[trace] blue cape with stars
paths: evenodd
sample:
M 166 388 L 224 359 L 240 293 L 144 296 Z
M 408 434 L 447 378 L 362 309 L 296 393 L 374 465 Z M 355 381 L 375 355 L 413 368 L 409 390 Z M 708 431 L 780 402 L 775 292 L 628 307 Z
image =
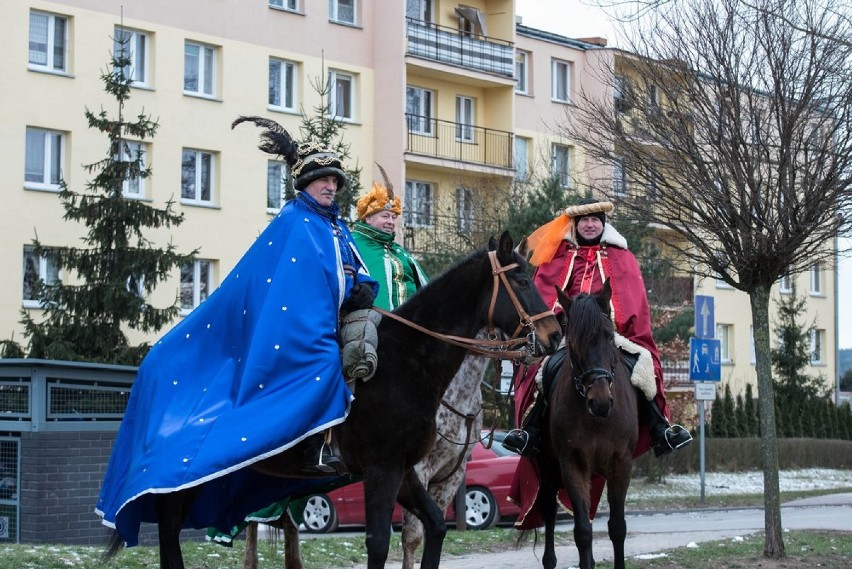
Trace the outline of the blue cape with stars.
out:
M 339 309 L 356 282 L 370 282 L 375 292 L 378 286 L 368 275 L 345 223 L 336 217 L 337 207 L 323 208 L 303 192 L 281 210 L 212 295 L 154 345 L 139 369 L 110 459 L 96 509 L 104 524 L 115 528 L 129 546 L 137 545 L 140 522 L 157 522 L 153 504 L 156 494 L 197 486 L 201 489 L 184 527 L 230 529 L 246 515 L 324 480 L 279 479 L 261 474 L 246 466 L 291 447 L 308 436 L 342 422 L 348 414 L 352 397 L 343 380 L 337 332 Z M 343 264 L 355 266 L 356 274 L 344 273 Z

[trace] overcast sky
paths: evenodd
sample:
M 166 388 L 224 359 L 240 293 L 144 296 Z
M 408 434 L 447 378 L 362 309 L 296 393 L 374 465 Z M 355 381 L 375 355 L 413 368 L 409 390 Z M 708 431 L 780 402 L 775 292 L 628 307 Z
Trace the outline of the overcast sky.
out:
M 573 38 L 598 36 L 608 38 L 610 46 L 618 45 L 617 26 L 603 10 L 593 6 L 591 2 L 580 0 L 516 0 L 516 14 L 521 16 L 524 25 Z M 839 276 L 839 348 L 852 348 L 852 259 L 841 260 Z M 845 239 L 847 249 L 851 245 L 852 241 Z

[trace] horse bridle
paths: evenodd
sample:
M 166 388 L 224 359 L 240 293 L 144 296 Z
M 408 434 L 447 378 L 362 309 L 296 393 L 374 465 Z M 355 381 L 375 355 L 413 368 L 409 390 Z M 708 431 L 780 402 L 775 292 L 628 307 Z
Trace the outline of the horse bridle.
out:
M 583 398 L 587 400 L 587 390 L 598 381 L 606 380 L 611 390 L 614 379 L 614 375 L 612 371 L 601 368 L 593 368 L 588 370 L 583 371 L 579 374 L 575 374 L 573 378 L 575 387 Z M 592 378 L 590 382 L 586 383 L 588 377 Z
M 437 333 L 388 311 L 375 307 L 371 308 L 384 316 L 387 316 L 421 332 L 456 346 L 464 347 L 469 351 L 491 358 L 500 359 L 518 360 L 535 353 L 535 321 L 555 315 L 550 309 L 532 316 L 527 314 L 509 283 L 506 273 L 520 266 L 517 262 L 502 266 L 497 258 L 496 250 L 488 253 L 492 269 L 493 280 L 492 295 L 487 316 L 488 340 L 481 340 Z M 494 311 L 501 283 L 506 290 L 519 318 L 519 325 L 508 340 L 499 340 L 493 322 Z M 525 337 L 519 337 L 525 328 L 529 330 Z

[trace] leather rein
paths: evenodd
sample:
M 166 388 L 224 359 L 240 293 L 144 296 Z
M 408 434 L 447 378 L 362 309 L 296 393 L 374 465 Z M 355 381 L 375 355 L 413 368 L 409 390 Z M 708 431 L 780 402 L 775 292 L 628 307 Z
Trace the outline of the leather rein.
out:
M 488 329 L 488 340 L 469 338 L 435 332 L 393 313 L 377 307 L 371 308 L 383 316 L 393 319 L 421 332 L 450 344 L 465 348 L 469 351 L 494 359 L 517 360 L 535 352 L 535 322 L 546 317 L 553 316 L 551 309 L 532 316 L 527 314 L 510 285 L 506 276 L 507 272 L 518 267 L 518 263 L 501 266 L 495 251 L 490 251 L 488 255 L 491 263 L 494 284 L 487 317 Z M 493 315 L 501 283 L 505 289 L 519 317 L 519 324 L 509 340 L 499 340 L 493 323 Z M 529 330 L 525 337 L 519 336 L 525 328 Z

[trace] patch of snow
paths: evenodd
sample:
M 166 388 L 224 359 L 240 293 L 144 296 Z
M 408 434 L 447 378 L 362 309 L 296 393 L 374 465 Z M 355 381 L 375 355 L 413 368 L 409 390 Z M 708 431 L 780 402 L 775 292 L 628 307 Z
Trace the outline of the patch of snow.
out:
M 787 470 L 779 472 L 780 491 L 793 491 L 820 490 L 852 487 L 852 471 L 846 470 L 824 469 L 814 469 Z M 701 481 L 699 472 L 692 474 L 672 474 L 666 475 L 662 484 L 653 484 L 638 480 L 632 481 L 627 500 L 648 498 L 690 496 L 700 495 Z M 705 472 L 705 495 L 759 494 L 763 492 L 763 471 L 750 471 L 737 473 Z
M 695 542 L 691 542 L 686 545 L 687 548 L 699 548 L 699 545 Z
M 665 553 L 655 553 L 651 554 L 645 554 L 634 556 L 634 559 L 646 560 L 664 558 L 669 556 Z

